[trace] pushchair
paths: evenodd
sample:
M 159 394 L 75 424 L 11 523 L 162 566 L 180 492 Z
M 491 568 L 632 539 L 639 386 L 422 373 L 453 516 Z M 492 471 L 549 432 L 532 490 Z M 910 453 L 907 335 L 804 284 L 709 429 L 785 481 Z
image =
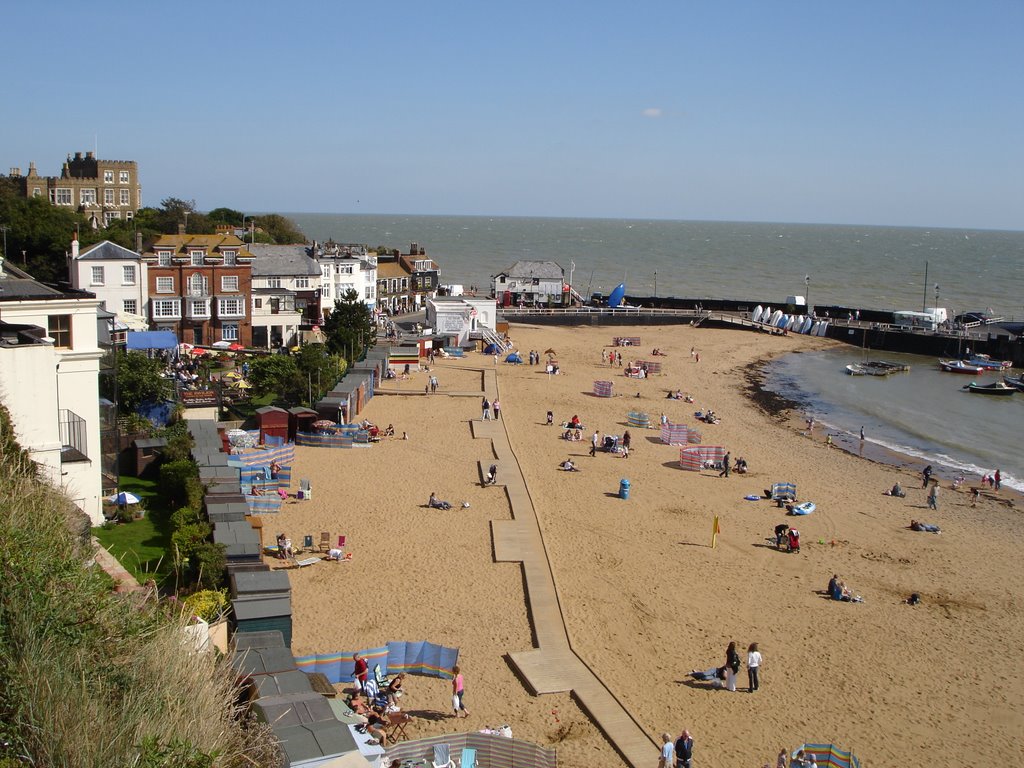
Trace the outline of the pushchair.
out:
M 603 451 L 611 453 L 618 453 L 621 449 L 619 443 L 620 439 L 619 436 L 611 435 L 605 435 L 602 447 Z
M 799 553 L 800 549 L 800 534 L 798 530 L 792 528 L 788 531 L 787 538 L 787 551 Z

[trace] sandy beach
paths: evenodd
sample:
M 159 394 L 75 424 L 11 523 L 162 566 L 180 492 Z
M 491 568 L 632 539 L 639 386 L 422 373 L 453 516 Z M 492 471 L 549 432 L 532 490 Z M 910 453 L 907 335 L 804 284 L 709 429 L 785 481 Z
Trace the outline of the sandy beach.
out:
M 938 512 L 928 509 L 916 470 L 876 463 L 827 445 L 821 428 L 809 436 L 799 416 L 771 416 L 748 396 L 750 365 L 767 357 L 834 342 L 684 326 L 573 328 L 512 327 L 511 336 L 520 351 L 556 349 L 561 375 L 548 377 L 541 367 L 496 365 L 503 422 L 539 517 L 573 647 L 652 736 L 688 728 L 695 738 L 695 763 L 710 768 L 758 766 L 804 741 L 831 741 L 856 753 L 864 766 L 926 766 L 953 754 L 971 765 L 1012 763 L 1020 757 L 1019 734 L 1024 731 L 1024 637 L 1021 569 L 1012 566 L 1024 543 L 1019 507 L 986 494 L 974 509 L 969 494 L 942 482 Z M 461 360 L 437 361 L 438 395 L 423 395 L 426 372 L 399 384 L 408 394 L 378 394 L 362 416 L 410 435 L 357 450 L 298 448 L 293 478 L 310 478 L 315 498 L 286 504 L 281 514 L 264 520 L 266 538 L 282 530 L 296 542 L 322 531 L 347 535 L 352 561 L 292 570 L 295 655 L 372 647 L 393 640 L 423 640 L 460 647 L 469 719 L 451 719 L 448 682 L 418 677 L 408 681 L 404 707 L 417 718 L 408 733 L 419 736 L 510 724 L 515 736 L 555 747 L 564 768 L 622 765 L 618 755 L 568 695 L 531 697 L 505 657 L 532 645 L 520 566 L 494 562 L 489 522 L 511 517 L 503 490 L 480 485 L 477 464 L 491 459 L 489 440 L 472 439 L 469 421 L 480 418 L 482 367 L 496 368 L 490 356 L 471 354 Z M 656 429 L 633 430 L 630 458 L 588 453 L 591 432 L 621 434 L 632 409 L 701 428 L 704 444 L 723 446 L 750 465 L 746 475 L 682 471 L 678 447 L 662 445 Z M 761 690 L 748 694 L 744 669 L 735 694 L 690 681 L 688 671 L 723 665 L 728 641 L 757 642 L 764 657 Z M 640 336 L 641 347 L 619 349 L 624 359 L 659 359 L 664 373 L 642 381 L 601 361 L 614 336 Z M 817 502 L 814 515 L 788 518 L 768 500 L 746 501 L 780 480 L 796 482 L 800 499 Z M 801 553 L 781 553 L 765 541 L 780 521 L 800 528 Z M 834 603 L 820 594 L 834 573 L 865 598 L 863 604 Z M 549 408 L 558 423 L 577 415 L 586 427 L 583 442 L 567 443 L 544 419 Z M 601 399 L 590 394 L 596 379 L 612 380 L 617 397 Z M 911 517 L 941 526 L 940 535 L 908 531 Z M 696 425 L 692 413 L 711 407 L 722 423 Z M 431 491 L 454 504 L 448 512 L 425 508 Z M 903 500 L 881 495 L 899 478 L 908 494 Z M 665 398 L 675 388 L 694 395 L 694 404 Z M 620 477 L 631 480 L 631 499 L 617 499 Z M 561 473 L 556 465 L 571 456 L 582 471 Z M 717 548 L 710 547 L 714 516 L 722 522 Z M 915 608 L 902 603 L 914 591 L 923 599 Z M 650 358 L 654 346 L 668 357 Z

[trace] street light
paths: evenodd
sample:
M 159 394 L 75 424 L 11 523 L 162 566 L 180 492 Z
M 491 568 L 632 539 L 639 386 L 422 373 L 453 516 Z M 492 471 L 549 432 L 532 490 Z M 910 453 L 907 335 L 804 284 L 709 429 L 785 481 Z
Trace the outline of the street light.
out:
M 939 304 L 939 300 L 940 288 L 939 284 L 936 283 L 934 286 L 935 302 L 935 307 L 937 308 Z
M 807 312 L 813 316 L 813 312 L 811 310 L 811 306 L 809 300 L 809 287 L 810 279 L 809 274 L 805 274 L 804 283 L 805 281 L 805 305 Z
M 657 295 L 657 270 L 655 270 L 654 273 L 654 296 L 656 299 Z

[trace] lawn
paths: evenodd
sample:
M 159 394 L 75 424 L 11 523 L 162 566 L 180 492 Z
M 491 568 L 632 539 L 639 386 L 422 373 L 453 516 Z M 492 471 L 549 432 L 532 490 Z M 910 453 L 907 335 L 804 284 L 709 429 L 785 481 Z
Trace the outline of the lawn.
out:
M 171 534 L 167 510 L 163 508 L 157 495 L 155 481 L 121 475 L 120 490 L 133 493 L 143 500 L 141 506 L 146 510 L 144 518 L 110 527 L 95 527 L 93 533 L 102 545 L 142 584 L 153 578 L 161 588 L 172 571 Z

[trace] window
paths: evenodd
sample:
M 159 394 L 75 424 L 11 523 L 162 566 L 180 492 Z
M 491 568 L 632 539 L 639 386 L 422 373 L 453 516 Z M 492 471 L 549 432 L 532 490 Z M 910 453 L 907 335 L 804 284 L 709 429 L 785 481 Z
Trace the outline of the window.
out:
M 41 195 L 41 188 L 37 187 L 36 187 L 34 188 L 33 189 L 33 197 L 40 197 Z
M 153 318 L 175 318 L 180 317 L 180 299 L 164 299 L 162 300 L 152 300 Z
M 399 290 L 399 283 L 398 279 L 391 279 L 391 292 L 394 293 Z
M 321 265 L 321 272 L 323 278 L 329 278 L 331 271 L 331 267 L 328 263 L 324 265 Z
M 120 189 L 120 205 L 124 206 L 128 206 L 131 204 L 130 195 L 130 190 L 126 189 Z
M 174 277 L 157 277 L 155 282 L 156 286 L 156 293 L 174 293 Z
M 303 276 L 301 277 L 296 277 L 295 282 L 295 289 L 307 289 L 310 287 L 309 280 L 309 276 Z
M 237 252 L 229 250 L 223 252 L 224 262 L 224 266 L 235 266 L 236 262 Z
M 47 328 L 49 336 L 54 339 L 54 346 L 60 348 L 71 348 L 72 344 L 72 334 L 71 315 L 54 315 L 48 316 Z
M 222 340 L 227 341 L 237 341 L 239 337 L 239 325 L 236 323 L 225 323 L 222 327 Z
M 236 275 L 225 275 L 221 277 L 221 290 L 225 292 L 237 292 L 239 289 L 239 277 Z
M 193 273 L 189 278 L 188 284 L 189 288 L 189 295 L 194 296 L 204 296 L 209 294 L 207 277 L 199 273 Z
M 401 290 L 405 291 L 408 290 L 409 286 L 409 278 L 405 277 L 401 279 Z
M 129 210 L 125 212 L 125 219 L 130 220 L 133 218 L 133 212 Z
M 190 318 L 206 318 L 210 316 L 209 301 L 207 300 L 190 300 L 188 303 L 188 313 Z
M 194 266 L 202 266 L 204 262 L 205 252 L 200 250 L 193 250 L 189 252 L 190 254 L 191 264 Z
M 121 184 L 128 184 L 130 180 L 130 176 L 128 171 L 120 171 L 119 180 Z
M 122 308 L 124 313 L 131 314 L 137 314 L 138 307 L 136 299 L 125 299 L 122 303 Z
M 104 205 L 114 205 L 115 198 L 113 189 L 104 189 Z
M 320 296 L 323 298 L 330 298 L 330 285 L 322 285 L 320 289 Z
M 262 299 L 258 298 L 254 298 L 254 308 L 257 309 L 261 309 L 262 307 Z
M 268 287 L 273 288 L 281 288 L 282 282 L 280 277 L 269 277 L 268 280 Z
M 80 190 L 80 205 L 94 205 L 97 200 L 97 192 L 95 188 L 84 188 Z
M 337 265 L 336 270 L 336 274 L 353 274 L 353 269 L 352 265 L 346 265 Z
M 172 256 L 171 252 L 167 251 L 161 251 L 157 253 L 158 265 L 162 267 L 168 267 L 172 266 Z
M 241 298 L 220 298 L 218 305 L 218 316 L 223 317 L 235 317 L 244 316 L 244 310 Z
M 91 269 L 91 285 L 104 285 L 104 266 L 93 266 Z
M 73 205 L 72 189 L 68 188 L 55 188 L 51 193 L 53 205 L 69 206 Z
M 136 281 L 136 267 L 133 265 L 122 265 L 122 285 L 134 285 Z
M 104 212 L 104 224 L 109 225 L 112 221 L 117 220 L 121 218 L 121 212 L 116 210 L 109 210 Z
M 114 172 L 111 170 L 105 170 L 103 173 L 103 180 L 105 184 L 112 184 L 114 181 Z
M 370 300 L 374 300 L 375 296 L 375 289 L 373 285 L 365 287 L 365 299 Z

